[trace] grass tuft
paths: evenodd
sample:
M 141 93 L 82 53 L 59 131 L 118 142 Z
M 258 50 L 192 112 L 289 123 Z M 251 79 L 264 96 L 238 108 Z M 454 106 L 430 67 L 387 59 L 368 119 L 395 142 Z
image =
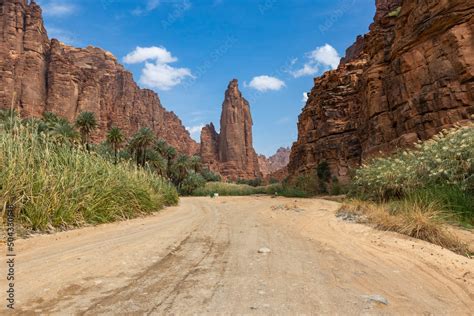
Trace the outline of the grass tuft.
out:
M 447 230 L 444 225 L 445 219 L 451 215 L 439 210 L 439 206 L 436 202 L 428 203 L 430 204 L 410 201 L 403 201 L 395 203 L 380 204 L 355 200 L 344 204 L 338 212 L 338 216 L 348 218 L 356 218 L 356 221 L 362 223 L 369 223 L 379 230 L 392 231 L 429 242 L 451 250 L 459 254 L 468 255 L 468 247 Z

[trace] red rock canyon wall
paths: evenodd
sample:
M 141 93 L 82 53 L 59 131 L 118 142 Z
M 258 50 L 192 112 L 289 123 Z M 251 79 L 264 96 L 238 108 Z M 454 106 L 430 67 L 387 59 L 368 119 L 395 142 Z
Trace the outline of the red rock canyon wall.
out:
M 65 117 L 72 122 L 81 111 L 90 111 L 95 113 L 98 119 L 99 127 L 93 138 L 97 141 L 102 140 L 112 125 L 120 127 L 129 136 L 142 127 L 151 127 L 159 137 L 164 139 L 181 152 L 191 154 L 198 152 L 198 144 L 193 141 L 177 116 L 163 108 L 157 94 L 150 90 L 140 89 L 134 81 L 131 73 L 125 70 L 111 53 L 95 47 L 79 48 L 70 47 L 56 40 L 49 40 L 42 19 L 41 8 L 33 1 L 28 4 L 26 0 L 0 0 L 0 108 L 15 108 L 24 116 L 40 116 L 46 110 Z
M 321 161 L 327 161 L 330 165 L 332 173 L 342 180 L 349 180 L 349 170 L 360 165 L 362 161 L 379 154 L 392 152 L 398 148 L 408 146 L 419 140 L 425 140 L 456 123 L 471 120 L 474 113 L 474 2 L 462 0 L 378 0 L 376 16 L 368 34 L 358 38 L 355 44 L 349 48 L 338 69 L 330 71 L 315 79 L 313 88 L 298 123 L 298 139 L 292 148 L 289 170 L 291 176 L 312 172 Z

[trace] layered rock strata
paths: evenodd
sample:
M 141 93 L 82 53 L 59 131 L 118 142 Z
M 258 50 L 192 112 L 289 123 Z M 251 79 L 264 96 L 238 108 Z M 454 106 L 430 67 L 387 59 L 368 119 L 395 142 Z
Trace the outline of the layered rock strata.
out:
M 98 128 L 92 138 L 96 141 L 103 140 L 110 126 L 119 126 L 128 137 L 142 127 L 152 128 L 158 137 L 162 138 L 183 153 L 192 154 L 198 152 L 198 147 L 175 114 L 164 109 L 157 94 L 150 90 L 140 89 L 134 81 L 131 73 L 125 70 L 112 54 L 101 49 L 90 46 L 84 49 L 68 46 L 54 39 L 49 41 L 42 17 L 41 9 L 33 0 L 29 3 L 25 0 L 0 0 L 0 108 L 15 108 L 24 116 L 40 116 L 46 110 L 65 117 L 72 122 L 81 111 L 90 111 L 95 113 L 98 120 Z
M 459 0 L 426 1 L 376 0 L 377 12 L 368 34 L 358 38 L 355 44 L 347 50 L 346 56 L 336 70 L 330 71 L 315 79 L 313 88 L 298 123 L 298 139 L 292 147 L 289 170 L 291 176 L 313 172 L 320 162 L 328 161 L 333 175 L 344 181 L 348 181 L 350 170 L 359 166 L 361 162 L 382 153 L 389 153 L 412 144 L 417 141 L 429 139 L 441 130 L 472 119 L 474 112 L 474 2 Z

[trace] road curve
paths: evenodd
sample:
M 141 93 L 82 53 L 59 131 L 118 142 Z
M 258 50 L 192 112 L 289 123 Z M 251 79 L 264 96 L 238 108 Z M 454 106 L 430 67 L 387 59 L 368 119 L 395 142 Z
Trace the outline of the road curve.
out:
M 16 314 L 77 314 L 81 315 L 114 314 L 156 315 L 169 314 L 394 314 L 472 314 L 474 298 L 474 261 L 439 247 L 393 233 L 377 231 L 367 226 L 345 222 L 335 218 L 338 203 L 321 200 L 301 200 L 265 197 L 234 197 L 230 198 L 182 198 L 179 207 L 169 208 L 150 217 L 31 238 L 17 242 L 16 275 Z M 270 253 L 260 253 L 261 248 L 268 248 Z

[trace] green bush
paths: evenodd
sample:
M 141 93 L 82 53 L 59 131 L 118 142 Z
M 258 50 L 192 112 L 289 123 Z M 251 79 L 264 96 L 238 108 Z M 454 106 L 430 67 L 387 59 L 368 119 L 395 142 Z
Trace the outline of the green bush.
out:
M 51 141 L 51 137 L 44 134 L 38 134 L 31 128 L 19 124 L 15 133 L 0 132 L 0 204 L 3 208 L 8 204 L 14 205 L 20 222 L 29 229 L 42 230 L 48 226 L 61 227 L 80 226 L 88 223 L 95 224 L 130 218 L 156 211 L 167 205 L 177 204 L 178 198 L 176 190 L 169 182 L 145 170 L 126 163 L 116 165 L 94 153 L 90 153 L 81 148 Z
M 370 198 L 383 199 L 394 197 L 400 197 L 426 186 L 449 185 L 458 187 L 463 191 L 472 191 L 472 183 L 474 175 L 474 127 L 472 125 L 465 127 L 459 127 L 446 131 L 423 143 L 417 143 L 415 150 L 405 150 L 387 158 L 377 158 L 357 170 L 354 182 L 356 191 Z
M 190 195 L 197 189 L 204 186 L 206 182 L 206 181 L 202 175 L 198 173 L 192 172 L 190 172 L 187 176 L 181 183 L 179 187 L 179 192 L 184 195 Z
M 218 174 L 213 172 L 208 169 L 203 169 L 201 172 L 202 175 L 206 181 L 207 182 L 217 182 L 221 181 L 221 176 Z
M 246 184 L 239 184 L 219 182 L 210 182 L 206 183 L 204 187 L 197 188 L 193 193 L 194 196 L 209 196 L 212 194 L 217 193 L 222 196 L 244 196 L 256 194 L 260 194 L 264 193 L 263 190 L 259 189 Z
M 298 190 L 306 192 L 309 194 L 315 195 L 315 194 L 319 193 L 319 184 L 318 180 L 316 176 L 308 175 L 301 175 L 286 185 L 288 187 L 292 187 Z
M 429 202 L 436 201 L 442 209 L 455 215 L 464 222 L 473 223 L 474 213 L 474 125 L 471 124 L 467 126 L 459 127 L 444 131 L 429 141 L 416 143 L 415 149 L 399 152 L 387 158 L 377 158 L 357 170 L 353 183 L 352 193 L 364 199 L 369 199 L 377 201 L 397 200 L 413 200 Z
M 244 196 L 260 194 L 271 195 L 275 195 L 289 197 L 297 197 L 304 198 L 309 197 L 308 193 L 295 187 L 284 184 L 271 184 L 273 185 L 255 187 L 247 184 L 241 184 L 217 182 L 209 182 L 203 187 L 196 188 L 193 193 L 194 196 L 210 196 L 217 192 L 221 196 Z
M 262 186 L 263 182 L 263 179 L 258 177 L 259 178 L 249 179 L 239 179 L 235 182 L 238 184 L 243 184 L 251 186 L 256 187 Z

